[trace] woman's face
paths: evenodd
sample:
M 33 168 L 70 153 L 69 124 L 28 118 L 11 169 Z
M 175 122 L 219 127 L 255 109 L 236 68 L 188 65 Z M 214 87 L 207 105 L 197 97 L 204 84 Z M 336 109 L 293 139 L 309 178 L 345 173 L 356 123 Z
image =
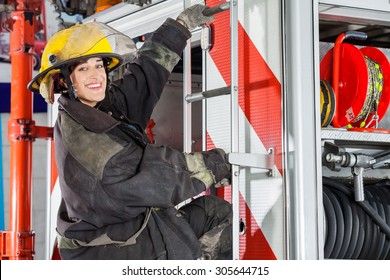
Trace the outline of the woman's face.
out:
M 103 100 L 105 96 L 105 92 L 107 83 L 107 79 L 105 67 L 102 59 L 98 57 L 94 57 L 83 61 L 75 67 L 70 76 L 72 82 L 75 90 L 81 102 L 88 105 L 92 107 L 96 105 L 96 103 Z

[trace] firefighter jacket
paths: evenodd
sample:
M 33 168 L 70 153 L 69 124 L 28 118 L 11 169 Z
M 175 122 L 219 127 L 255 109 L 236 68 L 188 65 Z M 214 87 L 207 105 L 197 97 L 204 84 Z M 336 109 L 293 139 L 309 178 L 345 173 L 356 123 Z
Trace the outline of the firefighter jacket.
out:
M 181 53 L 190 35 L 189 31 L 172 19 L 168 19 L 141 48 L 139 58 L 127 66 L 127 72 L 122 79 L 110 85 L 104 100 L 94 108 L 64 96 L 59 97 L 59 113 L 54 132 L 56 159 L 62 197 L 62 202 L 58 213 L 57 228 L 60 252 L 62 259 L 196 259 L 202 255 L 197 239 L 189 225 L 174 206 L 204 191 L 206 186 L 188 171 L 183 153 L 168 147 L 148 143 L 144 130 L 171 71 L 180 58 Z M 213 167 L 216 174 L 220 173 L 217 162 L 213 162 Z M 225 167 L 222 157 L 220 164 Z

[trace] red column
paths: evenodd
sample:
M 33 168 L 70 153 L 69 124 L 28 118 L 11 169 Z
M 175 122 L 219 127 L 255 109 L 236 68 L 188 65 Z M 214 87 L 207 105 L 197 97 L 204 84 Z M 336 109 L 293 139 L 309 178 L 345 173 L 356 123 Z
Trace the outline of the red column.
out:
M 34 124 L 32 120 L 32 93 L 28 91 L 27 86 L 32 77 L 32 55 L 28 53 L 34 44 L 34 11 L 25 11 L 25 7 L 22 3 L 11 15 L 13 23 L 12 30 L 10 34 L 10 54 L 12 66 L 11 99 L 11 116 L 8 125 L 9 129 L 10 151 L 10 222 L 9 226 L 10 230 L 7 242 L 7 253 L 10 259 L 33 259 L 34 249 L 34 235 L 31 229 L 31 200 L 32 178 L 32 143 L 35 139 L 29 136 L 31 128 Z

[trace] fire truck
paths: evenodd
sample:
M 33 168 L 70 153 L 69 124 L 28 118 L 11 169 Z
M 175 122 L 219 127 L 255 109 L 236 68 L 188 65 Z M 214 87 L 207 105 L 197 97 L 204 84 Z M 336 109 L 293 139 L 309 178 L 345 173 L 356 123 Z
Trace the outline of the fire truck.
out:
M 390 3 L 386 0 L 367 1 L 359 0 L 209 0 L 205 1 L 171 0 L 140 0 L 136 1 L 120 1 L 100 8 L 96 13 L 85 15 L 82 22 L 101 21 L 126 34 L 141 46 L 144 39 L 169 17 L 175 18 L 185 8 L 198 3 L 219 8 L 214 21 L 208 25 L 193 31 L 180 63 L 174 69 L 148 127 L 148 134 L 154 143 L 169 145 L 185 152 L 207 150 L 216 147 L 226 149 L 232 168 L 232 177 L 229 186 L 222 186 L 211 189 L 215 194 L 231 202 L 233 206 L 233 258 L 237 260 L 256 259 L 289 259 L 293 260 L 328 259 L 390 259 L 390 115 L 389 111 L 390 91 Z M 21 148 L 11 159 L 11 169 L 15 177 L 11 185 L 11 213 L 9 230 L 1 233 L 1 258 L 6 259 L 28 259 L 34 256 L 34 235 L 30 225 L 30 209 L 25 209 L 29 203 L 30 178 L 24 177 L 32 167 L 25 160 L 29 153 Z M 9 121 L 10 145 L 31 147 L 35 138 L 49 139 L 48 147 L 52 147 L 51 128 L 54 124 L 57 105 L 49 108 L 50 124 L 47 128 L 35 126 L 30 116 L 16 115 Z M 61 194 L 58 187 L 54 159 L 49 163 L 48 190 L 47 250 L 50 259 L 56 248 L 55 218 Z M 113 74 L 120 77 L 121 69 Z M 27 202 L 22 207 L 18 200 Z M 16 102 L 27 103 L 25 98 Z M 25 78 L 26 85 L 32 76 Z

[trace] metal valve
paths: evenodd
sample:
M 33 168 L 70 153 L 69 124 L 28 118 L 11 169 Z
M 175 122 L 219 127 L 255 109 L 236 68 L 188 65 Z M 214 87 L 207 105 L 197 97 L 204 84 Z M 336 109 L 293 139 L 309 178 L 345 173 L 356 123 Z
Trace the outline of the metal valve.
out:
M 364 194 L 363 173 L 364 169 L 373 167 L 372 166 L 376 163 L 376 159 L 372 156 L 361 154 L 357 154 L 346 152 L 345 149 L 334 144 L 329 142 L 325 142 L 324 149 L 323 164 L 333 171 L 340 171 L 342 167 L 351 167 L 351 171 L 354 179 L 354 187 L 355 201 L 364 201 Z

